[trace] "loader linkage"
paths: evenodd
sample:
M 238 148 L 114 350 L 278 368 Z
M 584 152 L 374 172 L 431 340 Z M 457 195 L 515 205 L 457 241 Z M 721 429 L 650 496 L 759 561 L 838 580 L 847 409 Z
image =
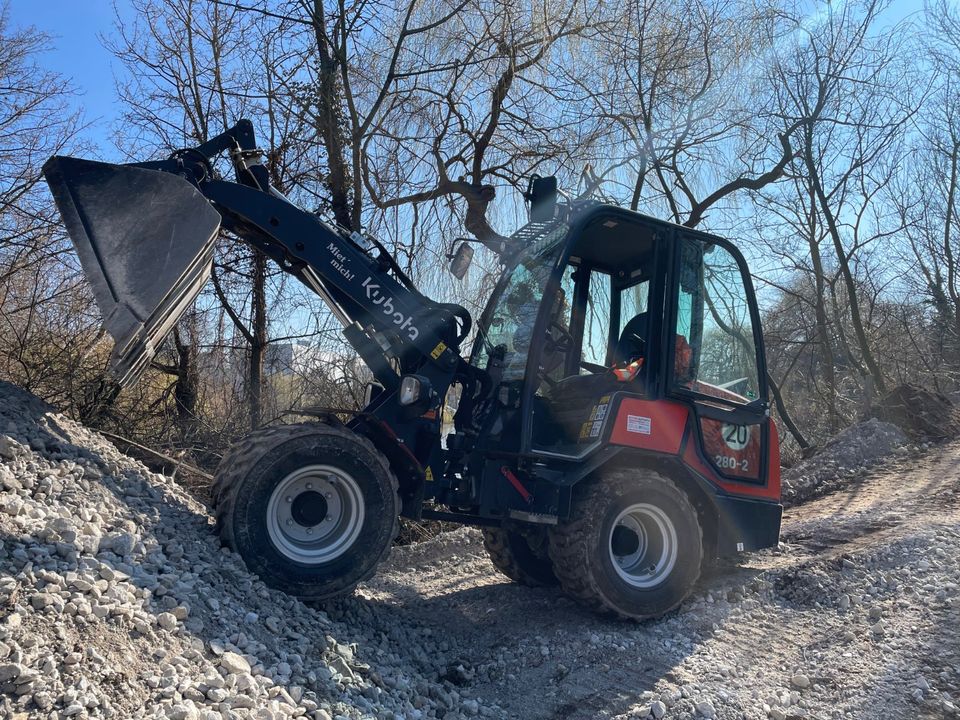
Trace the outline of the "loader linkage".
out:
M 43 169 L 115 344 L 110 367 L 118 389 L 134 383 L 210 276 L 216 241 L 223 230 L 271 259 L 318 295 L 342 325 L 344 336 L 372 373 L 367 405 L 344 422 L 328 413 L 312 423 L 260 428 L 236 445 L 222 462 L 213 491 L 221 539 L 270 585 L 315 601 L 343 595 L 372 573 L 392 541 L 398 514 L 481 525 L 490 559 L 509 577 L 527 584 L 557 584 L 585 604 L 635 619 L 659 615 L 678 605 L 694 585 L 704 558 L 776 545 L 781 514 L 777 433 L 769 417 L 763 343 L 755 295 L 743 256 L 724 239 L 584 198 L 564 201 L 553 178 L 533 178 L 527 195 L 532 219 L 504 242 L 483 243 L 498 256 L 502 273 L 476 329 L 465 308 L 425 297 L 375 237 L 338 226 L 296 206 L 271 186 L 250 122 L 244 119 L 217 137 L 160 161 L 115 165 L 65 157 L 51 158 Z M 462 278 L 474 253 L 462 243 L 451 270 Z M 236 180 L 219 178 L 216 159 L 226 154 Z M 461 352 L 472 335 L 469 357 Z

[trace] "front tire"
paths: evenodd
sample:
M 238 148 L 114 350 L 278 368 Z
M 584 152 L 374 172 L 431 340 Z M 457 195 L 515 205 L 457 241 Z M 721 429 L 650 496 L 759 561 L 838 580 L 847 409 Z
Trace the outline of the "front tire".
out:
M 396 480 L 385 458 L 368 440 L 345 428 L 317 423 L 268 427 L 249 434 L 229 450 L 220 464 L 212 490 L 218 530 L 223 544 L 241 555 L 248 568 L 270 586 L 305 600 L 318 601 L 346 595 L 359 583 L 372 575 L 377 564 L 386 556 L 398 529 L 399 503 Z
M 570 519 L 551 530 L 549 550 L 555 572 L 565 592 L 579 602 L 592 608 L 636 620 L 660 616 L 676 608 L 688 595 L 699 577 L 703 553 L 702 534 L 696 511 L 685 494 L 668 479 L 648 469 L 620 469 L 575 487 Z

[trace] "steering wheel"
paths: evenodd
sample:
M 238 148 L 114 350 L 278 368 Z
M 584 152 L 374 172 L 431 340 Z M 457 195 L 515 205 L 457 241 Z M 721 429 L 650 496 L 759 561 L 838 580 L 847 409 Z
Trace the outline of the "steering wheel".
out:
M 574 347 L 574 339 L 570 331 L 557 320 L 552 320 L 549 324 L 546 336 L 546 342 L 545 349 L 549 352 L 567 353 Z M 556 331 L 559 337 L 555 337 L 551 331 Z
M 580 364 L 581 367 L 595 374 L 602 374 L 607 372 L 611 369 L 596 363 L 585 361 L 581 361 Z

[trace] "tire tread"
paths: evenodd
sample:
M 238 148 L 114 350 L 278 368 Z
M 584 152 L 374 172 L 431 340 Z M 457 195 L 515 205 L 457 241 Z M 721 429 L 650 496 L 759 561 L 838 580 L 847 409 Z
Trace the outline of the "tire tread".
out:
M 650 469 L 636 468 L 632 469 L 617 469 L 579 483 L 574 489 L 571 514 L 567 522 L 559 524 L 550 530 L 549 551 L 554 571 L 564 592 L 580 604 L 594 611 L 611 614 L 623 619 L 644 619 L 651 616 L 640 617 L 622 612 L 607 600 L 594 577 L 589 559 L 591 555 L 588 545 L 591 529 L 602 520 L 602 514 L 598 517 L 610 497 L 647 484 L 656 484 L 670 488 L 686 511 L 697 517 L 697 513 L 686 494 L 669 479 Z M 703 555 L 703 531 L 698 521 L 698 540 Z M 681 604 L 682 597 L 659 615 L 669 612 Z M 698 568 L 688 587 L 693 587 L 699 577 L 700 569 Z
M 391 481 L 395 498 L 395 508 L 400 508 L 399 483 L 386 458 L 376 448 L 370 440 L 344 427 L 318 422 L 310 422 L 285 425 L 268 426 L 251 432 L 230 447 L 219 463 L 211 490 L 217 532 L 223 545 L 234 552 L 238 552 L 234 534 L 233 520 L 236 498 L 246 474 L 262 456 L 276 446 L 296 438 L 317 434 L 336 435 L 346 438 L 363 446 L 376 458 Z M 354 583 L 334 595 L 306 596 L 298 593 L 297 598 L 306 601 L 319 601 L 350 594 L 358 584 L 372 577 L 378 565 L 388 557 L 392 545 L 391 541 L 371 568 Z M 394 514 L 391 538 L 395 539 L 399 533 L 399 514 Z
M 510 546 L 508 535 L 510 531 L 499 528 L 483 528 L 482 531 L 484 547 L 491 561 L 500 573 L 519 584 L 529 587 L 545 587 L 556 584 L 555 580 L 551 583 L 537 577 L 526 569 L 523 562 L 516 556 Z M 542 561 L 549 564 L 549 560 Z

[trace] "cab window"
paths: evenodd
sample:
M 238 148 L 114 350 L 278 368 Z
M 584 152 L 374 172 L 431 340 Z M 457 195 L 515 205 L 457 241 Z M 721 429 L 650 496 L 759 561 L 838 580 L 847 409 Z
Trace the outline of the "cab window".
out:
M 490 312 L 487 324 L 478 335 L 479 348 L 476 363 L 479 367 L 487 367 L 492 356 L 501 354 L 503 365 L 502 380 L 515 381 L 524 379 L 527 357 L 533 343 L 534 324 L 538 314 L 546 285 L 560 251 L 559 237 L 539 252 L 530 254 L 515 266 Z
M 540 380 L 536 390 L 536 395 L 544 395 L 548 393 L 551 386 L 566 376 L 567 359 L 571 350 L 572 300 L 575 290 L 575 269 L 568 267 L 561 277 L 560 285 L 552 300 L 540 358 L 539 376 Z
M 647 313 L 648 309 L 649 288 L 650 284 L 648 279 L 625 288 L 620 291 L 620 320 L 616 336 L 620 337 L 629 322 L 638 316 Z
M 610 340 L 611 283 L 609 275 L 598 271 L 593 271 L 590 276 L 585 312 L 581 358 L 583 362 L 606 366 Z
M 679 272 L 674 373 L 674 385 L 737 402 L 748 402 L 759 397 L 760 387 L 754 332 L 747 291 L 741 269 L 734 256 L 721 245 L 685 239 L 682 243 Z

